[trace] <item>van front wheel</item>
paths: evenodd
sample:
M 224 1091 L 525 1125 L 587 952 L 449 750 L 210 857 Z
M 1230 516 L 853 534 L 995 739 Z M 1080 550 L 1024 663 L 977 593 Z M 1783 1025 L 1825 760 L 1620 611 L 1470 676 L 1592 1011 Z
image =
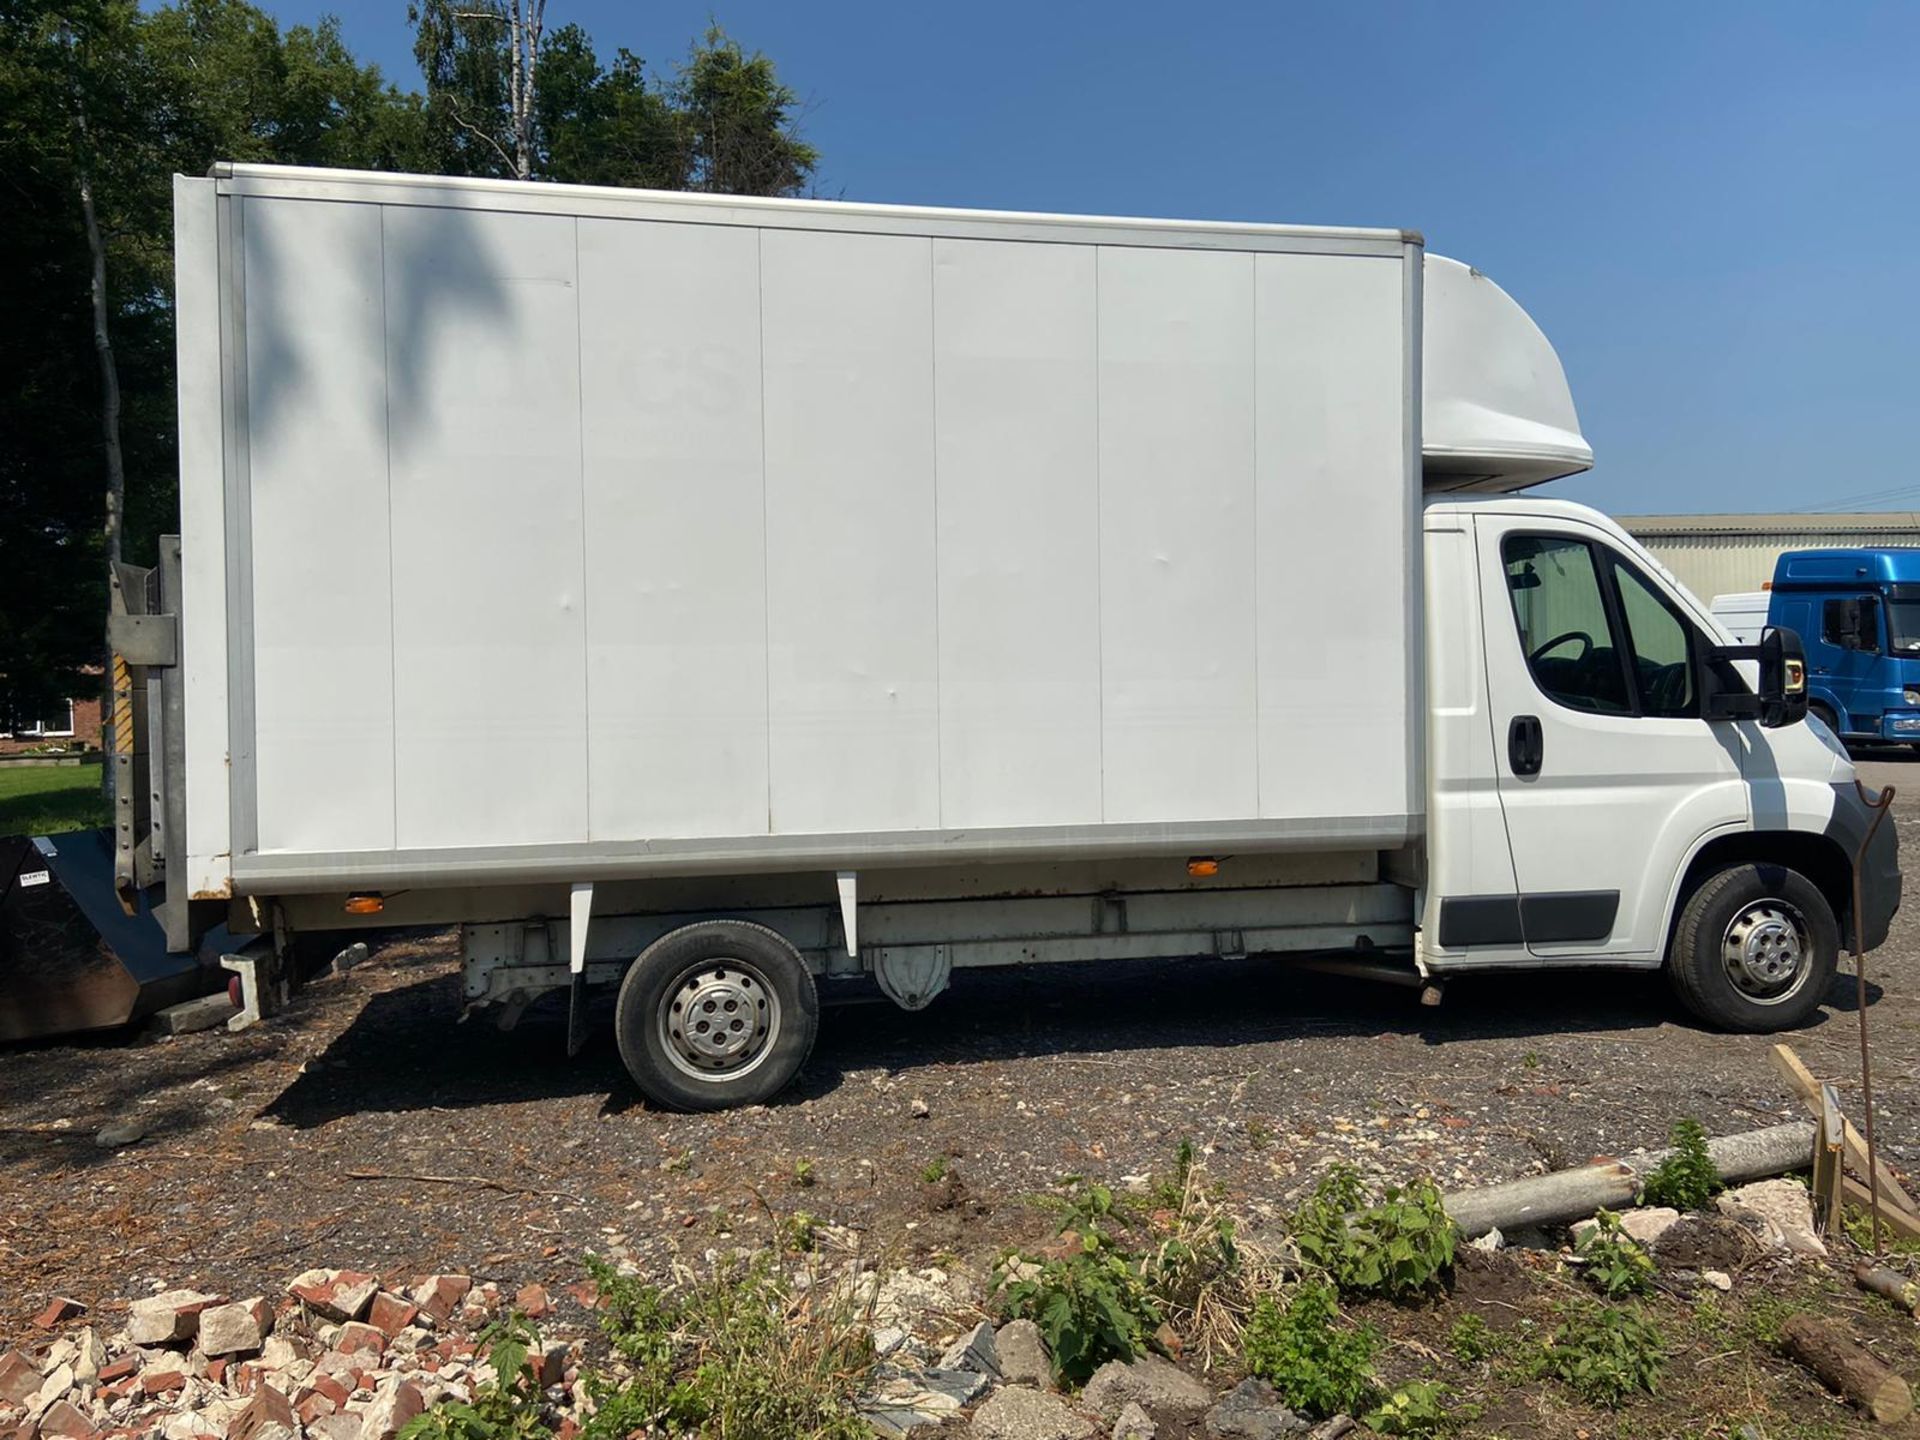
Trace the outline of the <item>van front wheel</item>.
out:
M 1809 1019 L 1821 1004 L 1837 965 L 1839 938 L 1838 924 L 1823 894 L 1806 877 L 1784 866 L 1748 863 L 1729 866 L 1709 875 L 1684 904 L 1671 941 L 1665 969 L 1678 998 L 1696 1017 L 1721 1030 L 1762 1033 L 1797 1027 Z

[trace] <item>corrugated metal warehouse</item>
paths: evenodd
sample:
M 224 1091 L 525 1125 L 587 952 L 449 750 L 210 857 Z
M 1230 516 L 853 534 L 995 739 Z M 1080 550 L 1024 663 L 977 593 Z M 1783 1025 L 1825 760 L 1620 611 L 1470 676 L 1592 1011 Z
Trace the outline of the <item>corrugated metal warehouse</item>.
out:
M 1826 515 L 1790 514 L 1716 514 L 1661 516 L 1618 516 L 1618 523 L 1644 544 L 1693 594 L 1710 603 L 1715 595 L 1760 590 L 1772 577 L 1777 557 L 1788 550 L 1839 547 L 1920 546 L 1920 512 L 1876 512 Z

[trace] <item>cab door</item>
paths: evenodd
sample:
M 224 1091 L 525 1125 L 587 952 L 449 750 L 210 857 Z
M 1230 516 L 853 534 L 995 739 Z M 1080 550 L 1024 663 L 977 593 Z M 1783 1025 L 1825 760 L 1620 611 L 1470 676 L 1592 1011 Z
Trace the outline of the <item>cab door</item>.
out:
M 1702 719 L 1695 658 L 1708 639 L 1681 603 L 1625 553 L 1605 530 L 1568 517 L 1497 514 L 1476 517 L 1489 692 L 1500 796 L 1518 885 L 1518 922 L 1527 950 L 1538 957 L 1659 959 L 1667 905 L 1688 854 L 1708 834 L 1749 827 L 1750 817 L 1738 728 Z
M 1841 733 L 1879 735 L 1882 712 L 1888 707 L 1884 674 L 1891 668 L 1885 665 L 1879 603 L 1871 593 L 1818 597 L 1820 646 L 1809 650 L 1810 679 L 1815 688 L 1829 691 L 1837 702 Z

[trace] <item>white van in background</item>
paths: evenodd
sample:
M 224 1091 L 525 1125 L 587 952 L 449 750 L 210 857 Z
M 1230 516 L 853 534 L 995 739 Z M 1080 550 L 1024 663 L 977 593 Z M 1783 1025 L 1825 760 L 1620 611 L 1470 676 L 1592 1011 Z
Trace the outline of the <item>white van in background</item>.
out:
M 1766 626 L 1771 596 L 1765 591 L 1728 594 L 1714 597 L 1711 604 L 1712 614 L 1729 632 L 1739 645 L 1757 645 Z

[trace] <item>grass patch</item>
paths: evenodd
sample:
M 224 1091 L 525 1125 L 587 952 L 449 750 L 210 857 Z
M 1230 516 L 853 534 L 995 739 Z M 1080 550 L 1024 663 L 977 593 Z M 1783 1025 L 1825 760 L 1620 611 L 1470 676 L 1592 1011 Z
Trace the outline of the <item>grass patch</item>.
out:
M 856 1397 L 872 1368 L 870 1298 L 857 1286 L 818 1275 L 803 1289 L 764 1256 L 753 1262 L 719 1262 L 710 1273 L 669 1291 L 656 1290 L 591 1258 L 587 1264 L 601 1298 L 601 1325 L 608 1341 L 632 1374 L 621 1383 L 593 1377 L 588 1386 L 598 1408 L 584 1430 L 585 1440 L 620 1440 L 639 1433 L 790 1437 L 794 1440 L 868 1440 L 872 1430 L 855 1410 Z
M 1288 1246 L 1283 1255 L 1258 1242 L 1242 1240 L 1194 1148 L 1184 1141 L 1177 1149 L 1172 1171 L 1156 1178 L 1144 1196 L 1123 1195 L 1077 1176 L 1064 1177 L 1063 1192 L 1033 1197 L 1033 1203 L 1060 1215 L 1056 1242 L 1044 1257 L 1009 1255 L 995 1273 L 996 1300 L 1010 1318 L 1032 1318 L 1047 1339 L 1058 1379 L 1080 1385 L 1106 1360 L 1130 1360 L 1148 1348 L 1164 1346 L 1160 1328 L 1167 1325 L 1206 1370 L 1238 1356 L 1245 1326 L 1261 1298 L 1276 1292 L 1300 1263 Z
M 109 823 L 109 808 L 101 792 L 102 765 L 96 763 L 61 767 L 14 765 L 0 766 L 0 834 L 53 834 L 103 827 Z
M 1849 1205 L 1844 1212 L 1842 1221 L 1844 1232 L 1857 1248 L 1869 1255 L 1874 1255 L 1872 1218 L 1869 1211 Z M 1887 1255 L 1903 1258 L 1920 1257 L 1920 1240 L 1899 1236 L 1884 1223 L 1880 1226 L 1881 1250 Z M 1883 1216 L 1886 1212 L 1886 1203 L 1883 1199 Z
M 1448 1348 L 1463 1365 L 1476 1365 L 1492 1357 L 1498 1348 L 1496 1338 L 1485 1320 L 1477 1314 L 1467 1313 L 1460 1316 L 1449 1328 L 1447 1339 Z
M 832 1275 L 811 1267 L 803 1277 L 789 1274 L 769 1255 L 747 1261 L 718 1261 L 704 1274 L 682 1273 L 669 1289 L 650 1286 L 589 1255 L 585 1262 L 599 1296 L 599 1324 L 616 1362 L 606 1370 L 582 1369 L 593 1413 L 577 1431 L 560 1425 L 533 1363 L 540 1335 L 518 1312 L 479 1335 L 481 1350 L 496 1376 L 476 1387 L 470 1402 L 440 1402 L 404 1426 L 398 1440 L 550 1440 L 564 1432 L 586 1440 L 626 1440 L 640 1436 L 697 1436 L 723 1440 L 870 1440 L 872 1431 L 856 1404 L 874 1369 L 871 1333 L 874 1288 L 850 1272 Z

